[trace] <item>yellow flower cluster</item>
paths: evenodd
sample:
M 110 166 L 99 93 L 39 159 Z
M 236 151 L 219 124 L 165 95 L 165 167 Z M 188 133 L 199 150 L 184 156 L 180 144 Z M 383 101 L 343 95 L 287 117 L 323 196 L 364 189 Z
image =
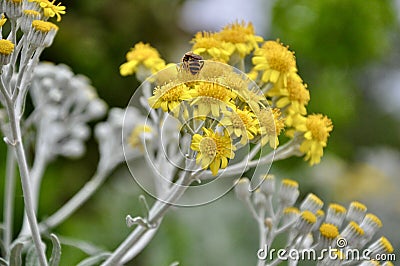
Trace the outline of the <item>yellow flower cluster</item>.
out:
M 131 75 L 139 71 L 144 71 L 149 70 L 151 74 L 155 73 L 159 71 L 165 67 L 165 62 L 160 56 L 158 52 L 155 48 L 151 47 L 150 44 L 145 44 L 139 41 L 126 55 L 126 60 L 128 61 L 120 66 L 120 74 L 123 76 Z
M 304 138 L 300 150 L 306 155 L 304 160 L 308 160 L 311 165 L 319 163 L 323 153 L 323 148 L 326 147 L 329 134 L 333 129 L 332 121 L 325 116 L 319 115 L 313 115 L 307 116 L 307 111 L 306 107 L 310 99 L 310 94 L 297 71 L 296 60 L 293 52 L 277 40 L 277 41 L 265 41 L 260 48 L 255 51 L 252 60 L 254 66 L 249 74 L 256 82 L 260 84 L 265 95 L 271 102 L 272 106 L 281 109 L 285 119 L 285 125 L 287 129 L 287 136 L 292 137 L 301 134 Z
M 197 162 L 204 168 L 210 168 L 213 175 L 217 174 L 219 169 L 225 168 L 229 159 L 234 158 L 234 151 L 250 142 L 256 143 L 261 142 L 262 146 L 268 143 L 274 150 L 278 145 L 278 136 L 284 127 L 283 119 L 278 108 L 271 109 L 261 92 L 252 87 L 252 81 L 245 76 L 236 73 L 233 67 L 216 62 L 206 61 L 202 70 L 195 76 L 184 70 L 172 71 L 168 68 L 160 72 L 162 82 L 154 88 L 153 95 L 147 99 L 150 107 L 154 109 L 160 109 L 164 112 L 170 112 L 184 124 L 192 136 L 192 149 L 197 152 Z M 168 73 L 171 80 L 165 83 L 164 72 Z M 203 125 L 203 132 L 197 132 L 199 125 Z M 191 121 L 189 124 L 184 121 Z
M 155 86 L 152 96 L 147 99 L 151 108 L 160 109 L 164 112 L 170 112 L 184 124 L 186 132 L 192 134 L 192 149 L 197 152 L 197 160 L 203 168 L 209 167 L 215 176 L 219 169 L 225 168 L 229 159 L 233 158 L 238 145 L 245 145 L 250 142 L 268 145 L 275 150 L 285 138 L 279 136 L 285 131 L 288 138 L 296 138 L 297 143 L 301 141 L 299 152 L 303 153 L 311 165 L 319 163 L 333 127 L 330 119 L 320 114 L 308 115 L 306 107 L 310 99 L 310 94 L 298 72 L 294 52 L 277 40 L 264 41 L 262 37 L 256 35 L 252 23 L 236 22 L 226 26 L 218 32 L 197 32 L 192 40 L 192 51 L 196 58 L 189 54 L 185 55 L 186 60 L 179 66 L 168 67 L 162 59 L 156 49 L 147 44 L 139 43 L 126 54 L 127 62 L 120 66 L 121 75 L 126 76 L 145 70 L 148 76 L 159 71 L 154 77 Z M 248 72 L 245 68 L 246 62 L 253 62 Z M 221 141 L 228 136 L 232 141 Z M 220 147 L 227 145 L 225 151 Z M 238 71 L 235 66 L 243 72 Z
M 202 56 L 206 59 L 228 63 L 236 63 L 237 56 L 242 59 L 253 51 L 258 48 L 258 43 L 262 42 L 264 38 L 255 35 L 255 31 L 252 23 L 238 22 L 225 26 L 221 31 L 213 33 L 209 32 L 198 32 L 192 40 L 193 46 L 192 48 L 193 52 Z
M 61 15 L 64 15 L 66 12 L 66 8 L 65 6 L 61 6 L 61 3 L 55 4 L 55 0 L 54 0 L 51 2 L 47 0 L 28 0 L 28 2 L 32 2 L 35 3 L 40 6 L 41 9 L 45 18 L 50 18 L 56 16 L 57 20 L 57 22 L 61 21 Z

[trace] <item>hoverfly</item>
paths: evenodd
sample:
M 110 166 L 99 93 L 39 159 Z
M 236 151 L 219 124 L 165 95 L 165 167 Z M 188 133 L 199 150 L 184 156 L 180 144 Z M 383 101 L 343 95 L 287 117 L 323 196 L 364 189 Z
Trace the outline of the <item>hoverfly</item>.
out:
M 194 53 L 190 51 L 190 52 L 185 53 L 182 59 L 182 66 L 181 66 L 184 70 L 188 71 L 193 75 L 197 75 L 200 71 L 204 65 L 203 57 Z

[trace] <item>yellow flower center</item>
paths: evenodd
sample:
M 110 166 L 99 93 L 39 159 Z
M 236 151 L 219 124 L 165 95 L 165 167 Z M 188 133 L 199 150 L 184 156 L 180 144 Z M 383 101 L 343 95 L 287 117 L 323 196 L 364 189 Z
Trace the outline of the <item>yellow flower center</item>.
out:
M 305 105 L 309 102 L 310 98 L 310 95 L 308 90 L 307 90 L 305 85 L 299 80 L 289 77 L 288 76 L 287 83 L 287 89 L 289 93 L 289 99 L 292 101 L 296 101 L 300 103 L 301 104 Z
M 323 202 L 319 197 L 312 193 L 310 193 L 307 198 L 314 203 L 314 204 L 322 207 L 324 203 Z
M 307 129 L 311 132 L 312 136 L 312 138 L 318 141 L 322 142 L 326 142 L 329 136 L 329 133 L 332 131 L 333 127 L 331 120 L 327 117 L 322 115 L 323 114 L 317 114 L 315 115 L 310 115 L 307 117 L 306 124 Z
M 227 98 L 231 97 L 232 93 L 229 89 L 216 83 L 204 82 L 202 82 L 197 88 L 198 95 L 196 96 L 203 97 L 209 97 L 209 99 L 203 99 L 206 101 L 212 102 L 212 103 L 221 101 L 225 101 Z
M 216 139 L 214 139 L 210 137 L 204 137 L 200 142 L 199 148 L 202 155 L 207 157 L 209 158 L 213 158 L 216 156 L 218 147 L 217 146 Z
M 293 188 L 297 188 L 299 187 L 298 182 L 295 181 L 290 179 L 283 179 L 282 182 L 282 186 L 285 186 Z
M 155 95 L 162 94 L 162 96 L 160 97 L 162 101 L 179 101 L 181 97 L 187 90 L 187 89 L 185 86 L 181 85 L 176 86 L 171 88 L 170 86 L 164 86 L 166 85 L 162 86 L 160 87 L 162 88 L 156 88 Z
M 387 238 L 383 237 L 381 237 L 379 241 L 380 241 L 381 245 L 383 246 L 385 251 L 388 253 L 392 253 L 394 251 L 393 247 Z
M 293 52 L 289 51 L 287 47 L 283 46 L 281 43 L 273 41 L 267 41 L 262 47 L 265 51 L 265 56 L 267 60 L 270 67 L 271 68 L 282 73 L 286 73 L 290 72 L 290 70 L 296 67 L 295 57 L 294 56 Z
M 14 45 L 11 41 L 2 39 L 1 41 L 0 39 L 0 54 L 5 55 L 10 55 L 14 50 Z
M 160 56 L 158 52 L 155 48 L 151 47 L 150 44 L 145 44 L 141 42 L 135 45 L 131 50 L 131 51 L 127 53 L 126 58 L 129 61 L 135 60 L 140 61 L 145 61 L 146 59 L 153 58 L 159 58 Z
M 363 204 L 359 202 L 355 201 L 353 201 L 352 203 L 351 201 L 350 207 L 358 210 L 363 212 L 367 211 L 367 207 Z
M 272 110 L 268 110 L 264 109 L 257 113 L 257 118 L 260 122 L 260 126 L 264 129 L 266 134 L 271 136 L 277 134 L 275 135 L 279 135 L 281 131 L 284 127 L 284 122 L 281 118 L 280 120 L 281 113 L 279 109 L 277 108 L 273 108 Z
M 358 235 L 364 235 L 364 231 L 356 222 L 352 221 L 351 222 L 350 220 L 349 225 L 352 230 L 353 231 Z
M 346 212 L 346 208 L 338 204 L 330 204 L 329 207 L 329 209 L 333 210 L 336 213 L 342 213 L 342 214 Z
M 250 35 L 254 35 L 254 28 L 252 24 L 250 23 L 246 26 L 244 22 L 238 23 L 239 22 L 231 24 L 230 24 L 224 27 L 223 30 L 218 33 L 218 37 L 222 40 L 228 42 L 236 44 L 237 43 L 246 43 L 248 40 L 248 36 Z
M 208 49 L 213 48 L 217 48 L 221 46 L 221 42 L 217 39 L 215 33 L 205 32 L 198 32 L 192 40 L 192 43 L 194 43 L 193 48 L 193 50 L 196 50 L 198 48 L 204 48 Z
M 317 210 L 316 215 L 318 217 L 323 217 L 325 213 L 324 212 L 324 211 L 320 209 L 321 210 Z
M 39 17 L 40 15 L 40 13 L 34 10 L 23 10 L 23 12 L 26 16 L 35 17 Z
M 298 208 L 294 207 L 288 207 L 284 209 L 283 213 L 286 214 L 299 214 L 300 212 Z
M 32 27 L 36 30 L 45 33 L 49 32 L 50 30 L 54 28 L 53 23 L 45 21 L 39 20 L 34 20 L 32 23 Z
M 323 223 L 320 227 L 319 230 L 321 235 L 325 237 L 325 238 L 332 239 L 336 238 L 339 234 L 338 227 L 332 224 L 327 223 Z
M 317 219 L 315 215 L 310 211 L 306 211 L 308 210 L 304 211 L 301 214 L 302 219 L 306 221 L 306 222 L 310 224 L 314 224 L 315 223 Z
M 382 223 L 380 219 L 376 216 L 374 214 L 368 213 L 365 217 L 365 219 L 367 219 L 371 221 L 377 225 L 378 227 L 382 227 L 383 224 Z
M 243 127 L 243 121 L 239 115 L 237 114 L 232 114 L 231 116 L 232 126 L 235 128 L 239 128 Z

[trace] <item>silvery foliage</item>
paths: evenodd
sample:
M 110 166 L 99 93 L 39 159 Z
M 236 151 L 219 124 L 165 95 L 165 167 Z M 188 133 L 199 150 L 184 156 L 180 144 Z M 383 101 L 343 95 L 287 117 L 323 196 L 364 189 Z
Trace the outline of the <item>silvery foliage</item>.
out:
M 104 122 L 98 123 L 95 128 L 95 136 L 98 141 L 99 145 L 100 156 L 99 167 L 109 169 L 114 167 L 125 160 L 130 160 L 139 156 L 142 156 L 142 152 L 137 149 L 132 147 L 128 144 L 129 140 L 129 134 L 125 134 L 122 137 L 122 131 L 132 132 L 136 126 L 143 125 L 145 124 L 145 117 L 140 113 L 138 109 L 132 107 L 128 107 L 125 109 L 115 107 L 115 108 L 110 109 L 107 120 Z M 147 140 L 151 138 L 151 133 L 147 134 L 143 134 L 140 136 L 143 143 Z
M 34 110 L 28 121 L 34 125 L 36 129 L 36 148 L 43 148 L 48 159 L 52 159 L 59 155 L 67 157 L 78 157 L 84 154 L 85 148 L 84 142 L 90 135 L 90 129 L 87 123 L 93 120 L 98 119 L 106 113 L 107 108 L 105 102 L 99 98 L 95 90 L 90 84 L 89 80 L 85 76 L 79 75 L 74 75 L 70 68 L 65 65 L 55 65 L 48 63 L 40 63 L 35 69 L 33 76 L 30 92 L 32 100 L 34 106 Z

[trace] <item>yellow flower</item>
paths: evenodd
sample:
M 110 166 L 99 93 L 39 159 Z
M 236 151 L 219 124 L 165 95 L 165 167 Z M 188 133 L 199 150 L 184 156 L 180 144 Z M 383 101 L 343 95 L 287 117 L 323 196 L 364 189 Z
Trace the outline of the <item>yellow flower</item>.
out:
M 260 49 L 256 50 L 252 59 L 253 64 L 255 65 L 254 69 L 263 73 L 261 79 L 264 82 L 271 82 L 275 84 L 278 88 L 286 88 L 287 84 L 287 77 L 297 72 L 296 63 L 294 53 L 290 51 L 287 47 L 277 41 L 266 41 Z
M 308 103 L 310 99 L 310 95 L 306 85 L 303 82 L 299 76 L 296 74 L 294 75 L 288 76 L 287 81 L 287 86 L 285 92 L 276 102 L 276 106 L 281 109 L 286 107 L 286 112 L 293 114 L 298 113 L 305 116 L 307 112 L 305 107 Z M 272 96 L 274 95 L 269 95 Z
M 5 14 L 1 14 L 0 23 L 0 27 L 1 27 L 6 23 L 7 19 L 4 15 Z
M 138 70 L 142 65 L 146 69 L 150 70 L 152 74 L 157 72 L 165 67 L 165 60 L 161 59 L 159 54 L 157 50 L 149 45 L 151 44 L 145 44 L 139 41 L 126 55 L 127 62 L 120 66 L 120 74 L 123 76 L 131 75 L 138 71 Z
M 332 121 L 328 117 L 321 114 L 312 114 L 305 118 L 303 123 L 295 128 L 299 131 L 304 132 L 304 140 L 299 148 L 301 152 L 305 153 L 305 160 L 309 160 L 310 165 L 313 165 L 319 163 L 321 158 L 323 155 L 323 148 L 326 147 L 328 138 L 330 135 L 330 133 L 333 129 Z
M 247 26 L 243 20 L 241 23 L 237 22 L 230 24 L 226 26 L 216 35 L 218 39 L 227 43 L 230 47 L 231 55 L 236 52 L 238 53 L 241 58 L 243 58 L 247 55 L 251 53 L 254 49 L 258 48 L 258 43 L 262 42 L 263 38 L 255 35 L 254 27 L 253 27 L 252 23 L 248 23 Z
M 262 109 L 258 112 L 256 114 L 259 124 L 258 132 L 261 138 L 261 145 L 265 146 L 268 142 L 271 148 L 276 149 L 279 144 L 278 136 L 279 136 L 281 132 L 284 128 L 284 121 L 281 117 L 281 111 L 277 108 L 273 108 L 271 109 Z
M 246 108 L 243 110 L 237 109 L 230 111 L 223 111 L 224 117 L 220 122 L 223 127 L 228 131 L 230 135 L 233 135 L 237 137 L 241 137 L 240 143 L 244 145 L 250 140 L 252 140 L 258 131 L 258 122 L 254 113 L 250 111 Z
M 193 45 L 192 49 L 194 53 L 202 56 L 206 59 L 211 59 L 215 61 L 227 62 L 229 61 L 229 57 L 234 51 L 229 51 L 230 47 L 228 44 L 216 38 L 216 34 L 208 32 L 198 32 L 192 40 Z
M 129 137 L 128 141 L 129 145 L 133 148 L 137 148 L 141 150 L 142 152 L 144 149 L 143 144 L 141 139 L 142 135 L 143 134 L 152 132 L 152 128 L 149 126 L 141 124 L 142 125 L 137 125 L 132 131 Z
M 248 105 L 253 112 L 258 112 L 262 109 L 259 107 L 267 107 L 268 105 L 267 99 L 265 97 L 260 91 L 254 90 L 250 90 L 246 88 L 243 88 L 243 89 L 236 91 L 235 92 L 240 100 Z
M 55 0 L 54 0 L 51 2 L 47 0 L 29 0 L 29 2 L 34 2 L 38 3 L 41 8 L 42 8 L 44 16 L 47 17 L 52 17 L 56 16 L 57 17 L 57 21 L 61 21 L 61 15 L 65 14 L 66 12 L 66 8 L 65 6 L 61 6 L 61 2 L 56 5 L 54 4 Z
M 11 54 L 14 50 L 15 45 L 10 41 L 8 40 L 1 39 L 0 42 L 0 53 L 1 55 L 5 55 L 7 56 Z
M 204 135 L 197 134 L 193 135 L 191 145 L 191 149 L 198 152 L 196 158 L 196 163 L 199 164 L 201 163 L 201 167 L 205 169 L 209 168 L 214 176 L 216 176 L 219 169 L 223 169 L 227 167 L 228 163 L 228 159 L 233 159 L 235 155 L 234 152 L 236 148 L 232 143 L 229 135 L 225 131 L 221 134 L 210 129 L 203 128 Z
M 236 106 L 230 101 L 238 96 L 228 88 L 217 83 L 211 82 L 199 82 L 195 87 L 192 95 L 193 99 L 190 105 L 197 105 L 196 116 L 206 116 L 210 113 L 215 117 L 220 117 L 220 110 L 224 110 L 228 107 L 233 108 Z
M 158 86 L 153 90 L 153 96 L 148 98 L 148 102 L 151 108 L 156 109 L 161 107 L 164 112 L 172 111 L 174 114 L 178 114 L 180 109 L 180 105 L 182 101 L 189 100 L 193 97 L 191 94 L 188 87 L 184 84 L 176 84 L 172 82 L 164 85 Z

